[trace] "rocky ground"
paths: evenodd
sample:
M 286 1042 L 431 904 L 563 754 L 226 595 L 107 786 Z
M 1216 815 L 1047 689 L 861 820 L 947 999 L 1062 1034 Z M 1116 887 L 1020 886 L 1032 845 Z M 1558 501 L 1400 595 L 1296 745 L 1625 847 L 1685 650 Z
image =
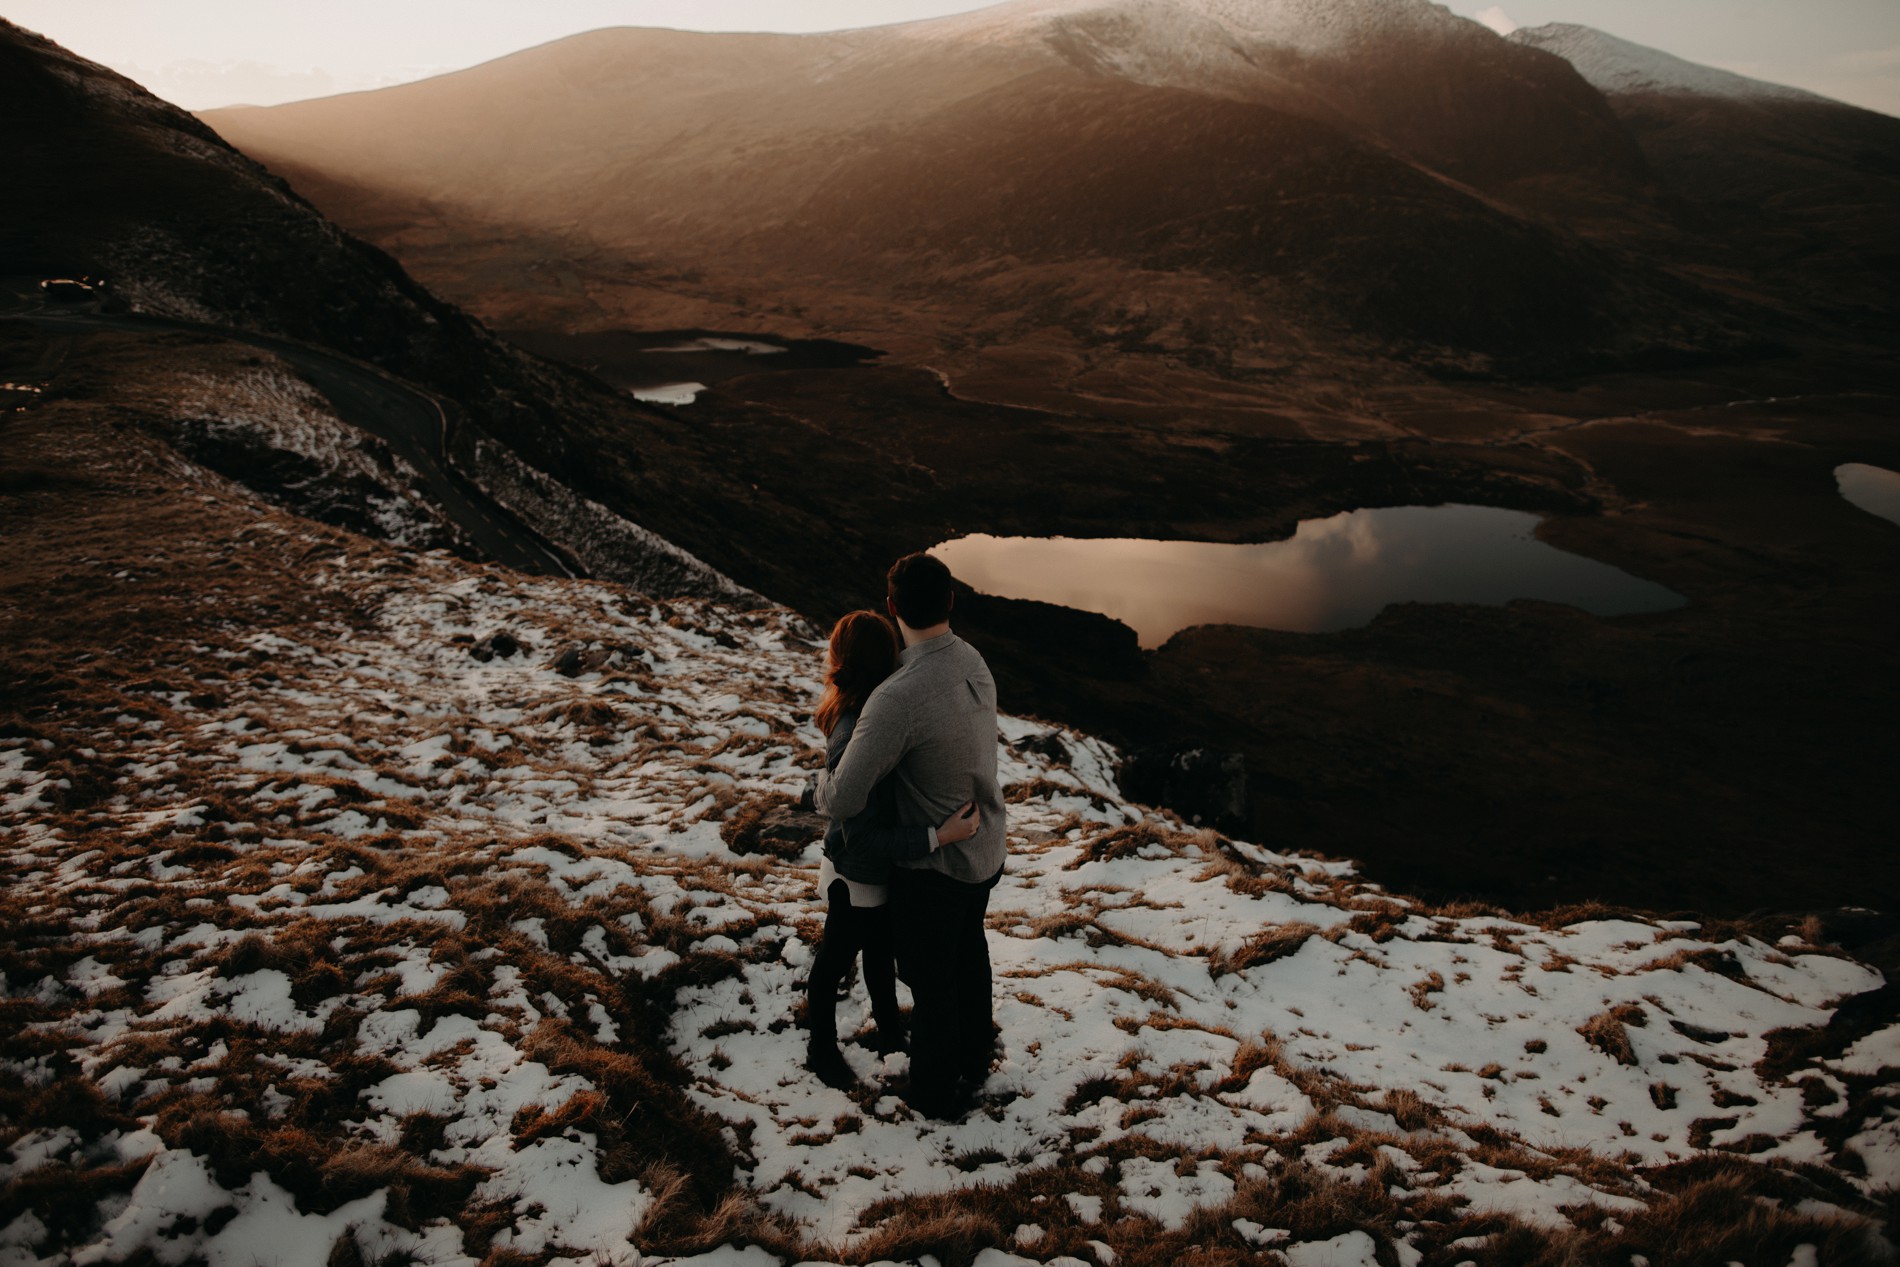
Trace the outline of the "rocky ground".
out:
M 165 400 L 102 387 L 83 399 L 51 392 L 1 424 L 0 534 L 8 542 L 0 598 L 0 855 L 3 859 L 0 1262 L 776 1262 L 1127 1263 L 1281 1261 L 1287 1264 L 1881 1262 L 1900 1169 L 1900 1029 L 1877 1022 L 1881 974 L 1831 947 L 1823 924 L 1777 929 L 1580 908 L 1523 916 L 1477 905 L 1431 906 L 1363 882 L 1350 863 L 1271 851 L 1124 799 L 1111 748 L 1071 729 L 1007 717 L 999 749 L 1011 807 L 1011 866 L 989 909 L 1002 1049 L 977 1111 L 955 1125 L 916 1119 L 899 1100 L 905 1061 L 846 1044 L 859 1086 L 833 1091 L 800 1070 L 799 984 L 819 931 L 816 824 L 787 810 L 817 752 L 818 631 L 788 610 L 673 601 L 600 582 L 539 579 L 363 538 L 299 517 L 179 455 Z

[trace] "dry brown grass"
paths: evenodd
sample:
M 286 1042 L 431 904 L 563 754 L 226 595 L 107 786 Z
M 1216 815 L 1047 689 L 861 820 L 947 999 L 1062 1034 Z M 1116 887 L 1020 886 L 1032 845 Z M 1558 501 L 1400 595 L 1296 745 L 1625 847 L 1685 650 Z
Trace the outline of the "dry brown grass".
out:
M 1174 857 L 1198 853 L 1201 839 L 1198 833 L 1173 830 L 1154 819 L 1145 819 L 1133 825 L 1115 828 L 1083 840 L 1076 858 L 1065 864 L 1065 870 L 1075 870 L 1088 863 L 1136 857 L 1144 850 L 1162 849 Z
M 1249 939 L 1229 954 L 1217 954 L 1210 960 L 1210 971 L 1216 976 L 1247 970 L 1287 957 L 1297 952 L 1312 937 L 1322 933 L 1316 925 L 1300 921 L 1269 926 Z
M 1433 1125 L 1438 1115 L 1416 1092 L 1406 1088 L 1393 1088 L 1386 1091 L 1382 1103 L 1378 1107 L 1393 1117 L 1405 1131 L 1423 1131 Z
M 1641 1028 L 1648 1024 L 1647 1014 L 1639 1004 L 1623 1004 L 1594 1016 L 1576 1029 L 1589 1045 L 1625 1066 L 1636 1066 L 1638 1062 L 1627 1033 L 1628 1027 Z
M 681 1089 L 688 1082 L 676 1063 L 658 1052 L 635 1053 L 603 1047 L 578 1032 L 570 1023 L 552 1018 L 543 1020 L 522 1042 L 523 1051 L 555 1072 L 573 1072 L 589 1080 L 604 1098 L 579 1107 L 592 1113 L 590 1128 L 601 1132 L 601 1175 L 610 1183 L 634 1177 L 643 1166 L 664 1162 L 690 1179 L 684 1194 L 707 1209 L 729 1191 L 732 1164 L 718 1121 L 689 1102 Z
M 1737 1261 L 1787 1264 L 1799 1244 L 1815 1244 L 1826 1267 L 1869 1267 L 1889 1260 L 1863 1226 L 1835 1220 L 1800 1215 L 1759 1201 L 1761 1174 L 1757 1169 L 1736 1167 L 1692 1179 L 1643 1211 L 1624 1220 L 1624 1230 L 1607 1239 L 1626 1263 L 1629 1254 L 1641 1253 L 1657 1264 L 1717 1265 Z
M 914 1260 L 925 1254 L 934 1254 L 945 1267 L 968 1267 L 982 1250 L 1007 1244 L 1009 1234 L 1017 1224 L 1009 1222 L 996 1192 L 977 1188 L 946 1195 L 931 1195 L 871 1206 L 863 1216 L 863 1222 L 877 1229 L 848 1250 L 850 1260 L 867 1263 L 888 1260 Z
M 131 1193 L 149 1164 L 149 1158 L 133 1162 L 93 1165 L 58 1163 L 33 1169 L 0 1185 L 0 1227 L 11 1224 L 30 1211 L 42 1224 L 52 1245 L 75 1244 L 97 1230 L 99 1204 L 111 1196 Z
M 1445 984 L 1444 976 L 1434 970 L 1424 978 L 1412 984 L 1408 989 L 1413 1005 L 1421 1011 L 1432 1011 L 1436 1006 L 1429 996 L 1443 991 Z

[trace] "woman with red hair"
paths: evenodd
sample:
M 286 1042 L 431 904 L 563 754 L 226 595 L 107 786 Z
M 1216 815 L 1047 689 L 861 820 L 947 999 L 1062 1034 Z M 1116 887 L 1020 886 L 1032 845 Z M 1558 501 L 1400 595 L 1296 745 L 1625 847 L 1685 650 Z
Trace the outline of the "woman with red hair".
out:
M 827 901 L 827 920 L 808 984 L 808 1067 L 829 1085 L 846 1086 L 855 1079 L 837 1046 L 835 1010 L 838 986 L 860 953 L 876 1026 L 873 1045 L 884 1054 L 907 1048 L 895 990 L 896 972 L 888 904 L 888 880 L 895 862 L 924 857 L 938 847 L 967 839 L 978 829 L 974 803 L 964 806 L 938 827 L 904 825 L 899 821 L 890 784 L 891 775 L 874 790 L 864 810 L 849 819 L 831 821 L 825 839 L 819 886 Z M 851 612 L 838 621 L 830 635 L 824 693 L 814 718 L 826 738 L 827 768 L 835 769 L 844 754 L 859 715 L 870 695 L 898 666 L 898 635 L 884 615 L 867 610 Z

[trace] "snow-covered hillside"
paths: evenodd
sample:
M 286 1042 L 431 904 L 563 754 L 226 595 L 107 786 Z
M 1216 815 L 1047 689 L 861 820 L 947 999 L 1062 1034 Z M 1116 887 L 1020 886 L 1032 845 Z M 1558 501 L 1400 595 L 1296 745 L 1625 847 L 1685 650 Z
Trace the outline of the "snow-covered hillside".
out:
M 1518 29 L 1509 36 L 1510 40 L 1547 51 L 1568 60 L 1591 85 L 1608 95 L 1648 93 L 1712 97 L 1741 100 L 1756 99 L 1823 102 L 1828 100 L 1815 94 L 1695 63 L 1582 25 L 1553 22 L 1539 27 Z
M 1191 829 L 1120 797 L 1113 752 L 1094 739 L 1011 717 L 1001 729 L 1013 859 L 989 909 L 1002 1054 L 977 1111 L 956 1125 L 918 1119 L 898 1099 L 905 1061 L 846 1044 L 860 1087 L 833 1091 L 800 1070 L 799 986 L 820 927 L 815 823 L 788 808 L 817 754 L 818 633 L 789 612 L 658 601 L 608 584 L 535 579 L 367 542 L 268 510 L 224 482 L 178 467 L 137 509 L 147 535 L 108 549 L 89 518 L 67 563 L 148 615 L 112 656 L 32 661 L 41 705 L 0 723 L 5 1015 L 0 1262 L 424 1262 L 877 1259 L 1148 1263 L 1201 1251 L 1285 1263 L 1408 1264 L 1564 1243 L 1600 1259 L 1668 1261 L 1673 1237 L 1747 1237 L 1774 1261 L 1865 1261 L 1864 1218 L 1900 1180 L 1900 1126 L 1891 1103 L 1900 1029 L 1831 1044 L 1824 1031 L 1837 1001 L 1881 984 L 1878 974 L 1820 946 L 1591 912 L 1543 922 L 1425 907 L 1357 880 L 1352 868 Z M 181 606 L 176 587 L 190 568 L 224 579 Z M 55 551 L 66 527 L 39 523 L 35 550 Z M 123 482 L 172 459 L 121 460 Z
M 1468 23 L 1425 0 L 1015 0 L 968 13 L 910 24 L 891 30 L 913 37 L 963 40 L 979 34 L 995 40 L 1045 39 L 1051 29 L 1081 25 L 1118 33 L 1130 44 L 1138 31 L 1149 55 L 1158 63 L 1171 60 L 1182 67 L 1205 58 L 1214 48 L 1240 58 L 1240 45 L 1266 46 L 1312 55 L 1349 52 L 1369 39 Z
M 1424 0 L 1116 0 L 1017 0 L 968 13 L 904 25 L 878 33 L 905 40 L 950 45 L 980 44 L 1053 50 L 1066 60 L 1139 83 L 1286 101 L 1302 99 L 1307 90 L 1298 83 L 1301 59 L 1345 59 L 1380 46 L 1473 25 Z
M 427 547 L 458 542 L 456 529 L 430 500 L 418 472 L 386 444 L 340 420 L 321 397 L 274 358 L 256 357 L 233 373 L 185 372 L 159 386 L 167 412 L 178 417 L 164 429 L 183 451 L 275 496 L 281 503 L 307 516 L 365 531 L 401 545 Z

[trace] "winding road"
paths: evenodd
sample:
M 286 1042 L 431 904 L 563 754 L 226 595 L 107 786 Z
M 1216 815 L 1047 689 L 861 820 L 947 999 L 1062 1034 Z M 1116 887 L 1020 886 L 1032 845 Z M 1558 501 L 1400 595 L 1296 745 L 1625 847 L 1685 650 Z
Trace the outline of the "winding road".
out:
M 439 398 L 379 368 L 318 347 L 245 330 L 138 314 L 102 312 L 96 303 L 52 303 L 36 292 L 0 295 L 0 321 L 28 324 L 54 335 L 107 330 L 137 333 L 181 332 L 208 336 L 259 348 L 287 362 L 327 400 L 339 418 L 379 438 L 418 472 L 430 498 L 446 517 L 487 557 L 521 571 L 546 575 L 576 576 L 579 569 L 541 538 L 518 522 L 471 480 L 454 469 L 446 453 L 452 419 L 445 403 Z

